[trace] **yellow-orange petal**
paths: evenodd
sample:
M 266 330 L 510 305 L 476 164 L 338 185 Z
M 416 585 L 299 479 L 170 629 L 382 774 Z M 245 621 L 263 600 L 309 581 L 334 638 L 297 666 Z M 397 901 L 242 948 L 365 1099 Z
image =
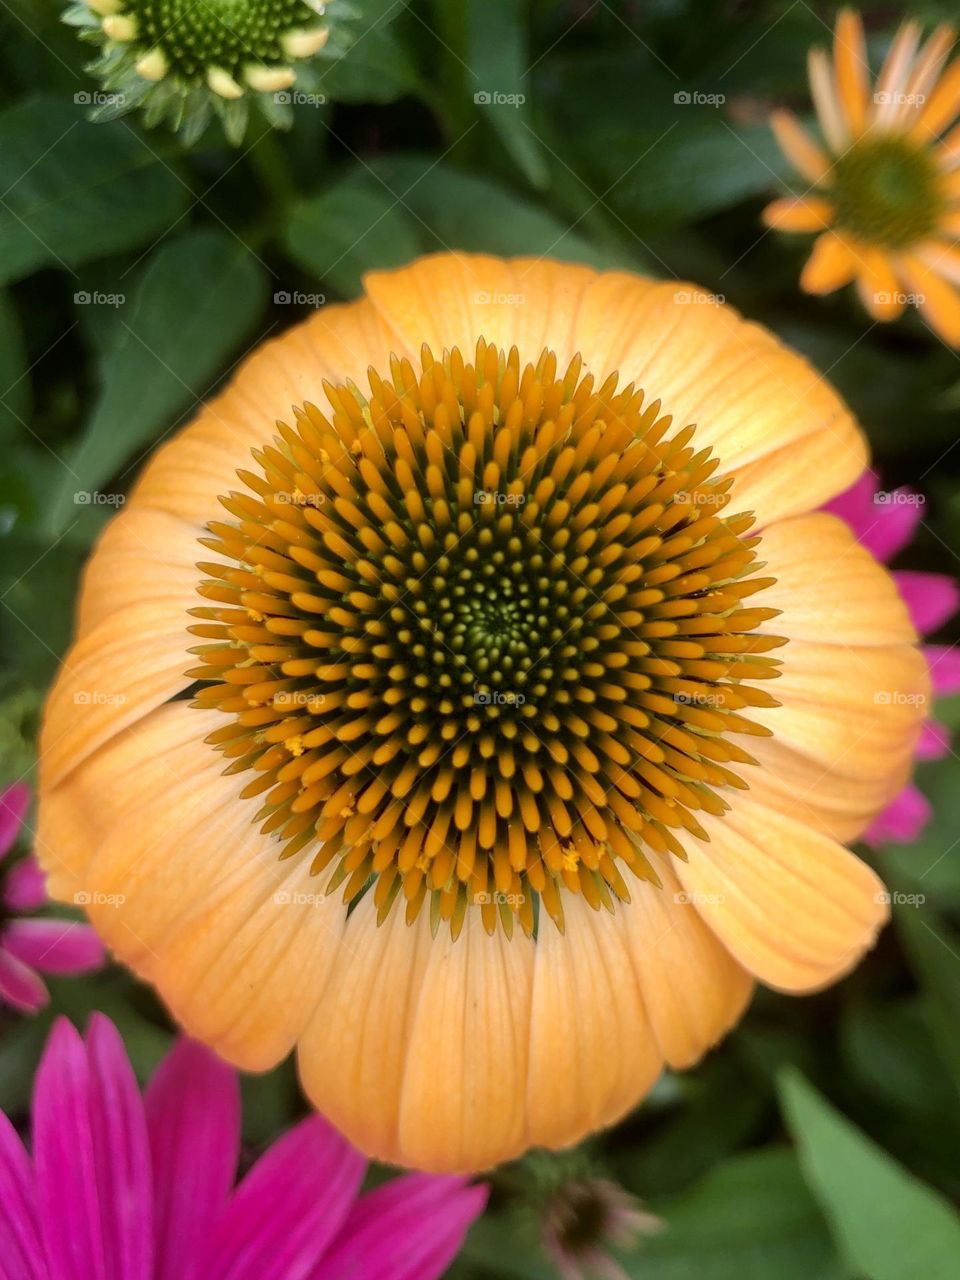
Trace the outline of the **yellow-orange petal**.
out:
M 855 137 L 861 133 L 866 123 L 869 100 L 869 68 L 862 22 L 859 12 L 846 8 L 839 13 L 836 24 L 834 38 L 834 61 L 837 92 L 850 134 Z
M 862 244 L 858 249 L 859 264 L 856 281 L 858 295 L 868 314 L 878 321 L 887 322 L 894 320 L 902 313 L 906 305 L 905 298 L 891 255 L 883 250 Z
M 910 130 L 912 136 L 924 143 L 931 142 L 953 123 L 960 111 L 960 58 L 955 58 L 940 78 Z
M 39 858 L 53 879 L 65 862 L 74 872 L 85 911 L 115 954 L 155 987 L 183 1028 L 237 1065 L 255 1071 L 270 1067 L 287 1054 L 305 1025 L 338 952 L 345 913 L 339 899 L 321 897 L 322 884 L 309 874 L 310 859 L 279 860 L 277 842 L 258 833 L 249 804 L 239 800 L 237 779 L 222 774 L 222 761 L 201 740 L 222 718 L 177 703 L 157 711 L 89 758 L 75 784 L 96 816 L 102 807 L 108 822 L 98 816 L 64 840 L 65 816 L 84 817 L 70 782 L 63 810 L 58 788 L 46 794 L 41 804 Z
M 914 294 L 922 315 L 933 330 L 950 346 L 960 346 L 960 294 L 957 289 L 917 255 L 904 253 L 900 259 L 900 269 L 907 291 Z
M 792 113 L 784 110 L 777 110 L 771 114 L 771 124 L 781 149 L 797 171 L 811 183 L 817 185 L 821 183 L 831 169 L 831 162 L 826 154 Z
M 902 24 L 894 37 L 876 83 L 874 98 L 873 122 L 875 127 L 888 129 L 895 126 L 909 80 L 921 33 L 920 25 L 916 21 L 908 20 Z
M 820 295 L 830 293 L 848 283 L 854 278 L 859 265 L 858 254 L 849 238 L 841 233 L 829 231 L 818 237 L 801 274 L 800 285 L 805 292 Z
M 846 974 L 872 945 L 888 914 L 884 886 L 873 871 L 841 845 L 806 825 L 744 797 L 724 816 L 703 821 L 711 842 L 685 840 L 690 861 L 678 864 L 679 878 L 704 919 L 736 959 L 761 982 L 779 991 L 798 992 L 818 990 Z
M 825 198 L 811 197 L 786 197 L 775 200 L 766 206 L 762 213 L 762 218 L 766 226 L 780 230 L 794 232 L 817 232 L 825 230 L 832 225 L 835 215 L 834 206 Z
M 920 115 L 924 106 L 936 84 L 956 36 L 955 28 L 943 22 L 933 32 L 917 56 L 904 93 L 904 102 L 899 109 L 898 128 L 908 128 Z
M 932 241 L 916 249 L 916 256 L 923 261 L 925 265 L 937 274 L 954 284 L 960 285 L 960 246 L 943 242 Z

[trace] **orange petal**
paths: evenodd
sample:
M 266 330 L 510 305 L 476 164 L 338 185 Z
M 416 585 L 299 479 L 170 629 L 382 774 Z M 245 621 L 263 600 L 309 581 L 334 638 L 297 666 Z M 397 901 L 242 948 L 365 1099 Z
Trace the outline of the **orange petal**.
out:
M 904 311 L 905 297 L 889 255 L 883 251 L 869 246 L 858 246 L 858 256 L 860 261 L 857 277 L 857 290 L 862 303 L 869 314 L 878 321 L 893 321 Z
M 911 129 L 911 135 L 922 142 L 929 142 L 939 136 L 955 119 L 960 111 L 960 57 L 951 63 L 938 82 Z
M 835 214 L 834 207 L 828 200 L 816 197 L 786 197 L 774 201 L 765 207 L 762 216 L 764 223 L 771 228 L 794 232 L 817 232 L 825 230 L 832 225 Z
M 911 20 L 903 23 L 895 35 L 877 81 L 874 95 L 874 122 L 877 127 L 890 128 L 895 124 L 903 103 L 922 29 L 917 22 Z
M 812 253 L 804 267 L 800 280 L 801 288 L 806 292 L 814 294 L 827 294 L 848 283 L 854 278 L 858 265 L 858 260 L 850 240 L 840 233 L 831 231 L 823 234 L 815 241 Z
M 834 38 L 834 60 L 837 92 L 851 136 L 856 137 L 862 132 L 866 122 L 869 97 L 869 67 L 861 18 L 857 10 L 845 9 L 838 14 Z
M 703 821 L 711 842 L 685 840 L 690 861 L 676 864 L 681 882 L 705 920 L 738 961 L 763 984 L 789 993 L 818 990 L 846 974 L 872 945 L 888 914 L 884 886 L 872 870 L 842 846 L 805 825 L 740 795 L 730 813 Z
M 950 346 L 960 346 L 960 292 L 917 255 L 903 254 L 900 261 L 900 269 L 908 291 L 916 295 L 917 303 L 922 315 L 933 330 Z
M 806 130 L 792 113 L 782 110 L 777 110 L 771 114 L 771 124 L 781 149 L 797 171 L 811 183 L 817 185 L 825 178 L 831 167 L 831 163 L 824 151 L 815 143 Z

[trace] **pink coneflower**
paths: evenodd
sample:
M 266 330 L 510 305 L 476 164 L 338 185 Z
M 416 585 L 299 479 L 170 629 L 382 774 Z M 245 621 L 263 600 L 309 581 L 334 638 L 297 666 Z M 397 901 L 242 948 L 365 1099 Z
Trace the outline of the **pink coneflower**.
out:
M 889 492 L 880 488 L 877 473 L 867 470 L 855 484 L 826 507 L 845 521 L 860 541 L 877 559 L 887 562 L 910 543 L 921 519 L 925 497 L 905 486 Z M 924 636 L 937 630 L 960 609 L 960 588 L 951 576 L 900 569 L 892 574 L 918 633 Z M 909 843 L 918 838 L 931 815 L 929 801 L 913 783 L 908 783 L 865 832 L 863 839 L 875 846 L 888 842 Z M 940 696 L 960 691 L 960 647 L 928 644 L 922 648 L 930 669 L 933 693 Z M 949 752 L 949 730 L 932 718 L 927 718 L 915 755 L 918 760 L 939 759 Z
M 2 920 L 0 924 L 0 999 L 22 1011 L 34 1013 L 47 1003 L 48 993 L 40 974 L 63 975 L 87 973 L 104 963 L 104 947 L 91 926 L 75 921 L 46 918 L 10 918 L 11 914 L 38 910 L 47 903 L 43 874 L 32 855 L 17 862 L 7 874 L 0 893 Z M 30 800 L 29 787 L 17 782 L 0 793 L 0 860 L 6 857 L 17 841 Z
M 468 1185 L 463 1178 L 406 1174 L 358 1197 L 367 1162 L 320 1116 L 310 1116 L 277 1140 L 234 1188 L 240 1144 L 240 1098 L 236 1074 L 202 1046 L 182 1038 L 168 1055 L 141 1096 L 119 1033 L 103 1014 L 93 1014 L 85 1039 L 63 1018 L 54 1025 L 36 1076 L 32 1110 L 33 1156 L 31 1161 L 9 1120 L 0 1114 L 0 1276 L 17 1280 L 430 1280 L 441 1275 L 459 1248 L 466 1229 L 485 1207 L 486 1187 Z

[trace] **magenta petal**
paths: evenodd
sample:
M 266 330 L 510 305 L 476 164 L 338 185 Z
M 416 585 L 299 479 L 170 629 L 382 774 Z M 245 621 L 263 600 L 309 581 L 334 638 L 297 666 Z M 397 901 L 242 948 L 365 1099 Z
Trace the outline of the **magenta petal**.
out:
M 900 594 L 906 604 L 915 628 L 922 636 L 936 630 L 960 609 L 960 589 L 954 579 L 945 575 L 906 570 L 894 572 L 894 577 Z
M 460 1248 L 468 1228 L 482 1212 L 489 1194 L 486 1185 L 467 1185 L 462 1178 L 412 1174 L 400 1176 L 359 1199 L 323 1261 L 309 1276 L 307 1280 L 338 1280 L 349 1275 L 369 1280 L 433 1280 L 442 1275 Z
M 103 965 L 105 957 L 104 946 L 91 926 L 74 921 L 47 919 L 19 919 L 9 921 L 2 933 L 3 944 L 10 953 L 25 964 L 47 974 L 77 974 L 89 972 Z
M 879 494 L 875 496 L 872 506 L 872 519 L 868 529 L 858 536 L 862 544 L 881 562 L 887 562 L 911 542 L 921 518 L 922 507 L 918 494 L 906 488 L 901 488 L 885 496 L 887 501 L 881 502 Z
M 0 1111 L 0 1276 L 5 1280 L 49 1280 L 41 1242 L 34 1171 L 21 1141 L 6 1115 Z
M 86 1048 L 73 1026 L 61 1017 L 53 1026 L 35 1080 L 33 1104 L 33 1139 L 41 1229 L 51 1273 L 55 1280 L 110 1280 L 104 1254 L 91 1109 L 91 1080 Z
M 4 857 L 14 845 L 23 823 L 30 801 L 30 789 L 24 783 L 14 783 L 0 794 L 0 858 Z
M 160 1066 L 147 1088 L 145 1099 L 152 1158 L 155 1206 L 154 1211 L 157 1259 L 154 1280 L 208 1280 L 197 1268 L 199 1248 L 209 1235 L 212 1223 L 226 1204 L 235 1179 L 240 1143 L 240 1093 L 235 1073 L 202 1045 L 180 1038 Z
M 47 902 L 45 875 L 33 855 L 24 858 L 11 867 L 5 879 L 2 894 L 3 902 L 10 911 L 27 912 L 39 909 Z
M 243 1180 L 216 1225 L 202 1272 L 203 1280 L 306 1280 L 345 1220 L 356 1195 L 365 1170 L 365 1160 L 320 1116 L 311 1116 L 279 1139 L 258 1161 Z
M 938 695 L 949 695 L 960 691 L 960 647 L 953 645 L 924 645 L 923 650 L 930 670 L 934 691 Z
M 152 1192 L 149 1148 L 143 1101 L 121 1038 L 113 1023 L 102 1014 L 93 1014 L 87 1036 L 88 1059 L 91 1072 L 91 1116 L 106 1268 L 110 1280 L 151 1280 L 153 1268 Z
M 9 952 L 0 939 L 0 997 L 10 1005 L 24 1012 L 35 1013 L 47 1003 L 49 997 L 46 986 L 37 974 Z
M 878 484 L 878 478 L 874 472 L 868 468 L 852 486 L 825 505 L 824 510 L 837 516 L 846 522 L 860 541 L 875 519 L 875 510 L 873 500 Z
M 920 790 L 912 784 L 908 784 L 873 822 L 863 836 L 864 841 L 874 847 L 889 843 L 909 844 L 917 839 L 932 815 L 930 803 Z
M 919 760 L 932 760 L 944 758 L 950 752 L 950 732 L 947 727 L 934 720 L 928 720 L 923 724 L 920 737 L 915 752 L 915 758 Z

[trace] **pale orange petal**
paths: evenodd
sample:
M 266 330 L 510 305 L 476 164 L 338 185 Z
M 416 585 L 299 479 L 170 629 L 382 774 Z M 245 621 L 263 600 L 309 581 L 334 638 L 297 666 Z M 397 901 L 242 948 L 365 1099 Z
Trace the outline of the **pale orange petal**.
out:
M 855 137 L 862 131 L 866 122 L 869 97 L 869 68 L 861 17 L 857 11 L 845 8 L 838 14 L 834 38 L 834 59 L 837 90 L 850 133 Z
M 873 943 L 888 914 L 883 884 L 871 869 L 838 843 L 813 831 L 806 825 L 742 796 L 729 814 L 703 820 L 711 841 L 685 840 L 690 861 L 677 863 L 678 876 L 706 922 L 745 969 L 770 988 L 791 992 L 818 990 L 847 973 Z
M 771 114 L 771 124 L 781 149 L 797 171 L 811 183 L 817 185 L 825 178 L 831 167 L 831 162 L 824 151 L 815 143 L 806 130 L 792 113 L 778 109 Z
M 904 101 L 901 105 L 897 119 L 897 128 L 905 128 L 919 118 L 942 70 L 955 39 L 955 29 L 948 24 L 941 24 L 934 31 L 917 56 L 912 72 L 905 88 Z
M 917 249 L 916 254 L 932 271 L 954 284 L 960 285 L 960 246 L 943 243 L 931 242 Z
M 835 85 L 830 59 L 824 50 L 815 48 L 808 53 L 808 68 L 812 97 L 820 126 L 829 147 L 836 154 L 842 153 L 849 143 L 849 133 Z
M 663 1062 L 646 1013 L 642 990 L 632 966 L 624 915 L 633 908 L 619 906 L 614 914 L 592 911 L 578 894 L 565 898 L 565 933 L 561 935 L 551 921 L 543 920 L 536 948 L 530 1032 L 530 1056 L 527 1098 L 530 1143 L 554 1147 L 570 1145 L 595 1128 L 611 1124 L 640 1099 L 658 1077 Z
M 900 260 L 900 269 L 908 291 L 916 295 L 917 303 L 922 315 L 933 330 L 950 346 L 960 346 L 960 294 L 957 289 L 920 258 L 912 254 L 903 254 Z
M 910 76 L 921 33 L 920 25 L 912 20 L 903 23 L 895 35 L 875 86 L 873 115 L 875 126 L 879 128 L 891 128 L 896 122 Z
M 223 717 L 178 703 L 162 708 L 89 759 L 62 809 L 59 789 L 41 794 L 38 856 L 45 869 L 57 874 L 65 863 L 74 869 L 88 916 L 116 955 L 156 988 L 184 1029 L 236 1064 L 252 1071 L 269 1068 L 287 1054 L 303 1029 L 336 958 L 346 910 L 337 897 L 322 898 L 322 884 L 309 873 L 310 858 L 279 860 L 280 842 L 260 834 L 252 820 L 258 803 L 239 800 L 240 781 L 223 775 L 223 760 L 201 740 Z M 66 817 L 83 823 L 62 842 L 67 831 Z
M 831 227 L 835 214 L 834 207 L 828 200 L 816 197 L 786 197 L 775 200 L 764 208 L 762 215 L 763 221 L 769 227 L 792 232 L 818 232 Z
M 859 264 L 857 255 L 850 240 L 840 233 L 830 231 L 823 234 L 815 241 L 812 253 L 803 269 L 800 280 L 801 288 L 806 292 L 814 294 L 827 294 L 848 283 L 854 278 Z

